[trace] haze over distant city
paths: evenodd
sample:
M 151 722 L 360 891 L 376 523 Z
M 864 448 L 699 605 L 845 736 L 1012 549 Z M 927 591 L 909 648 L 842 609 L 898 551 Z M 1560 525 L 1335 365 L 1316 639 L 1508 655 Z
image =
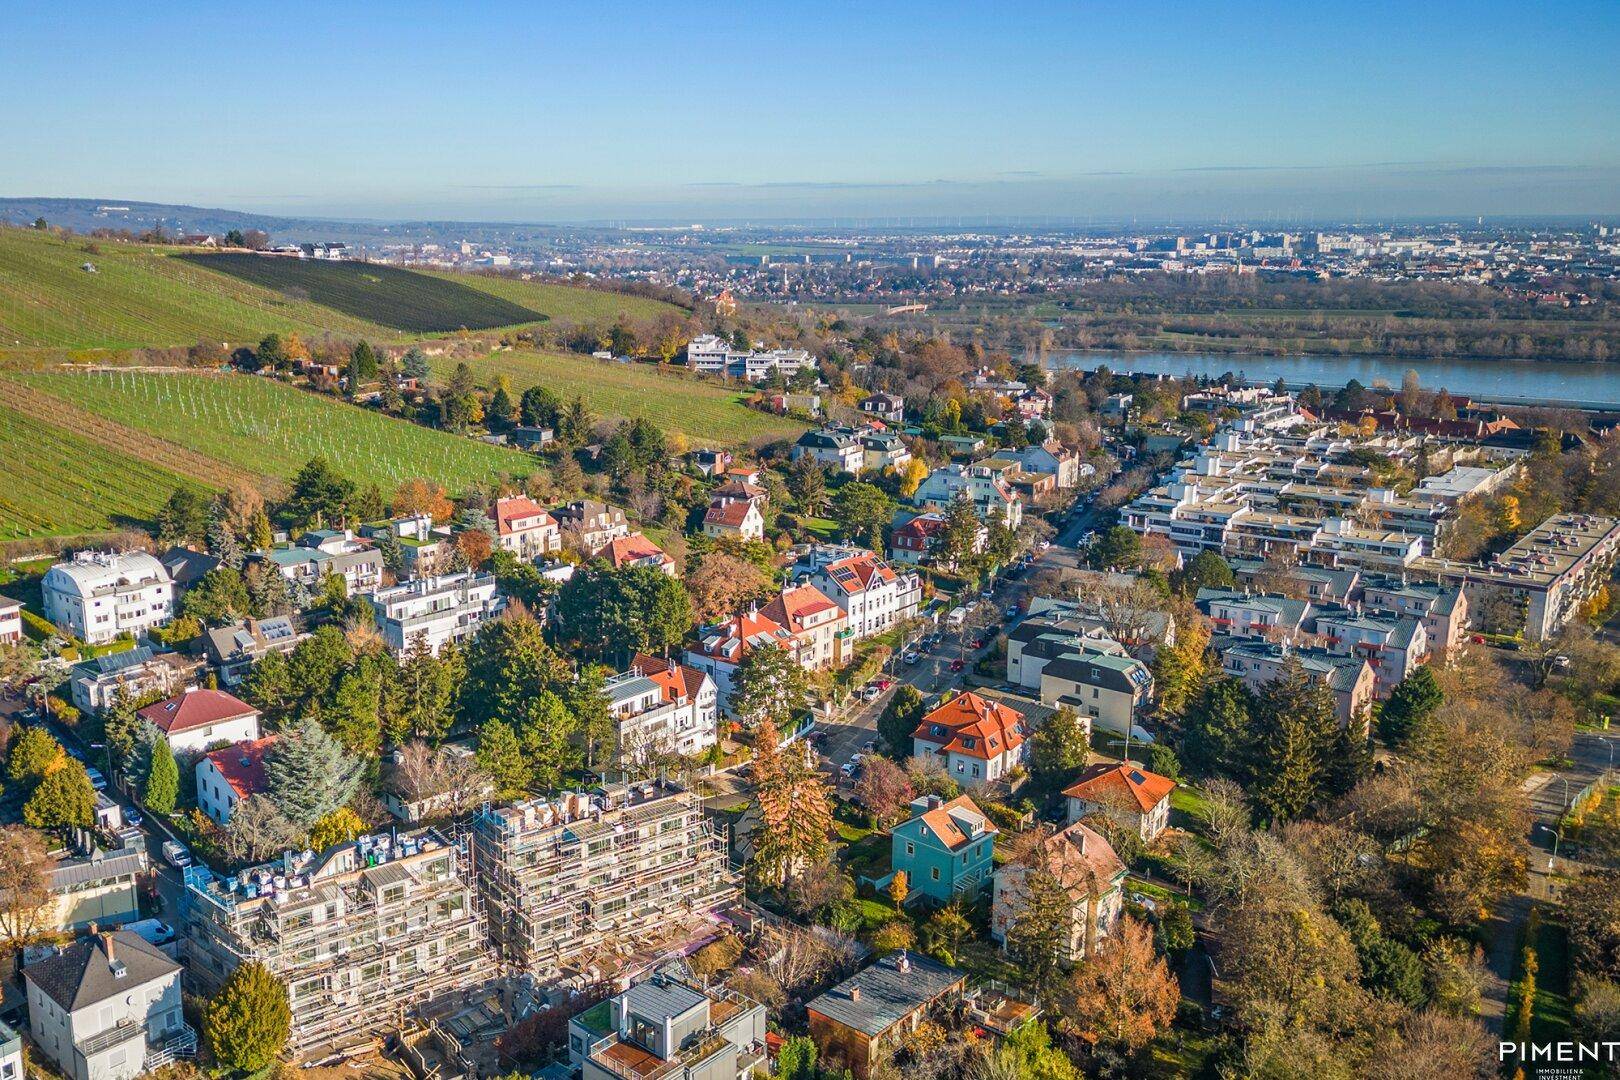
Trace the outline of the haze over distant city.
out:
M 612 5 L 573 10 L 523 3 L 482 4 L 476 12 L 419 2 L 372 9 L 295 2 L 250 10 L 181 3 L 113 18 L 101 5 L 10 4 L 0 51 L 0 94 L 12 119 L 0 194 L 158 200 L 296 215 L 525 221 L 1040 216 L 1086 220 L 1607 214 L 1620 209 L 1620 81 L 1614 75 L 1620 8 L 1605 0 L 1536 6 L 1490 3 L 1015 4 Z

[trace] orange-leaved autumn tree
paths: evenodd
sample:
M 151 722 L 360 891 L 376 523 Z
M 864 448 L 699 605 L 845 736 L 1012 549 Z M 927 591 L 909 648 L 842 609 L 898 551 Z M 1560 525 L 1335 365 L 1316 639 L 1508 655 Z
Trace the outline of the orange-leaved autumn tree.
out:
M 1088 958 L 1071 980 L 1068 1002 L 1071 1019 L 1089 1029 L 1101 1041 L 1133 1051 L 1147 1044 L 1172 1021 L 1180 998 L 1179 986 L 1155 944 L 1149 926 L 1127 915 L 1122 916 L 1115 935 L 1102 949 Z
M 761 815 L 755 837 L 754 870 L 761 880 L 777 886 L 805 867 L 825 859 L 829 852 L 829 837 L 833 829 L 832 794 L 826 781 L 809 761 L 802 743 L 780 747 L 774 724 L 767 720 L 756 731 L 754 767 L 757 804 Z

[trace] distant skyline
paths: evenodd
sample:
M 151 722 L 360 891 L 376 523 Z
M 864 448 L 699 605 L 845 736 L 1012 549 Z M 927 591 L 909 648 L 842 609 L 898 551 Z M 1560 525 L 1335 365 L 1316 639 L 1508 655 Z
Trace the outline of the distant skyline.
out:
M 530 3 L 344 5 L 291 2 L 251 9 L 171 2 L 158 11 L 98 4 L 9 3 L 0 48 L 0 97 L 10 119 L 0 195 L 138 199 L 304 216 L 541 222 L 1015 216 L 1110 220 L 1620 215 L 1620 3 L 1199 3 L 665 5 L 633 3 L 570 7 Z

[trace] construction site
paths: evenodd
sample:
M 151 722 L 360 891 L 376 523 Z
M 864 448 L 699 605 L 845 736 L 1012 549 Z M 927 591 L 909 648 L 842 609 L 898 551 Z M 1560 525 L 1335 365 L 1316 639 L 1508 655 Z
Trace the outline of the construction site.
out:
M 728 866 L 723 843 L 704 817 L 701 797 L 680 786 L 661 780 L 527 801 L 478 813 L 470 833 L 474 872 L 496 951 L 541 1001 L 582 989 L 629 978 L 716 935 L 717 913 L 741 900 L 741 880 Z
M 465 854 L 443 835 L 431 830 L 408 835 L 370 835 L 322 851 L 287 852 L 281 859 L 225 877 L 197 865 L 185 870 L 184 956 L 196 990 L 211 995 L 241 963 L 260 962 L 287 985 L 292 1018 L 289 1048 L 292 1056 L 312 1061 L 336 1059 L 377 1049 L 386 1037 L 421 1029 L 424 1012 L 461 1025 L 482 1012 L 502 1013 L 498 966 L 488 947 L 488 936 Z

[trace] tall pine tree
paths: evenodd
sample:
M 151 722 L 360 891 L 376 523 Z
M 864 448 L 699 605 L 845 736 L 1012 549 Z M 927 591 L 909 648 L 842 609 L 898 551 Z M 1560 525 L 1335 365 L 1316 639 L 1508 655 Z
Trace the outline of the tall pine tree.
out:
M 307 830 L 321 817 L 347 803 L 357 789 L 365 767 L 364 761 L 349 754 L 312 718 L 304 717 L 285 728 L 266 758 L 266 775 L 270 798 L 286 817 L 300 829 Z

